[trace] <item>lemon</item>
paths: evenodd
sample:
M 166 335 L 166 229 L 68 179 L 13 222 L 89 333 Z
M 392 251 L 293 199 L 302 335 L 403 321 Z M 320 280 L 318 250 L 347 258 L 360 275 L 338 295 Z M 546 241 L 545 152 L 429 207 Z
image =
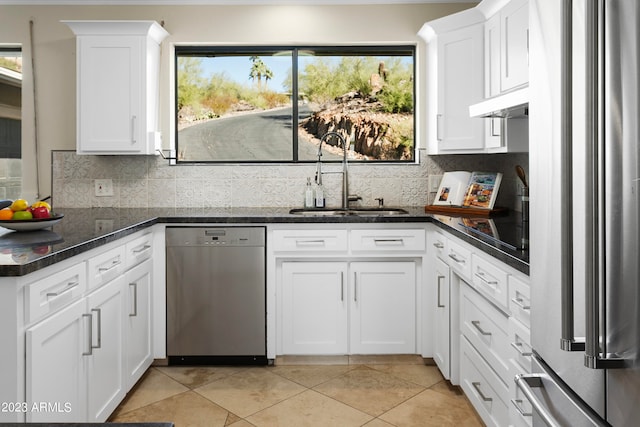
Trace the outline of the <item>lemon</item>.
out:
M 24 199 L 17 199 L 11 204 L 10 209 L 15 212 L 21 211 L 25 211 L 29 206 L 29 203 Z
M 44 201 L 37 201 L 30 206 L 33 208 L 42 207 L 42 206 L 46 207 L 50 212 L 51 208 L 50 204 Z

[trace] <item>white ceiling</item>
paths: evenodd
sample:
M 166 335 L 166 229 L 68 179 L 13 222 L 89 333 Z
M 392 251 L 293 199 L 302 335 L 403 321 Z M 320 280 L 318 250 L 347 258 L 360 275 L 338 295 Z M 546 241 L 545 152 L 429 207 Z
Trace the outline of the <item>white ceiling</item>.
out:
M 479 1 L 471 0 L 0 0 L 0 5 L 306 5 L 348 5 L 371 4 L 415 4 L 438 3 L 476 3 Z

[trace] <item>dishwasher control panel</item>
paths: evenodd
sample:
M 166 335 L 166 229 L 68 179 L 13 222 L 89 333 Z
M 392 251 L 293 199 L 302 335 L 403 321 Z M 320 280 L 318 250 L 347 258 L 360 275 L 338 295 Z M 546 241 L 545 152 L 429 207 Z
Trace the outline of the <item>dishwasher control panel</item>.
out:
M 166 235 L 166 246 L 265 246 L 265 227 L 260 227 L 168 227 Z

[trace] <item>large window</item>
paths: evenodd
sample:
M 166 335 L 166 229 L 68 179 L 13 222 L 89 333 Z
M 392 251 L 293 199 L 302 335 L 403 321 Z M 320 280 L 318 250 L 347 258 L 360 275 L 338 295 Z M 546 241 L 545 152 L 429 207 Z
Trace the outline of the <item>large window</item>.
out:
M 413 162 L 415 157 L 414 134 L 414 66 L 415 48 L 411 46 L 301 47 L 242 47 L 178 46 L 176 50 L 176 140 L 177 162 L 308 162 L 317 160 L 321 136 L 330 131 L 337 132 L 343 137 L 350 161 Z M 344 148 L 340 138 L 327 138 L 322 147 L 323 161 L 341 159 Z

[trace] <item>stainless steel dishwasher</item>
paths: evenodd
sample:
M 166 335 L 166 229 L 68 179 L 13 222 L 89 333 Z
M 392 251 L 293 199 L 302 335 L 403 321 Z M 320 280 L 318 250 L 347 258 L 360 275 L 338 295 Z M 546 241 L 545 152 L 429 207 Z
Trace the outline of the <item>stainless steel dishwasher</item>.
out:
M 265 227 L 167 227 L 166 232 L 167 303 L 167 353 L 169 365 L 235 364 L 267 364 L 266 352 L 265 249 Z

